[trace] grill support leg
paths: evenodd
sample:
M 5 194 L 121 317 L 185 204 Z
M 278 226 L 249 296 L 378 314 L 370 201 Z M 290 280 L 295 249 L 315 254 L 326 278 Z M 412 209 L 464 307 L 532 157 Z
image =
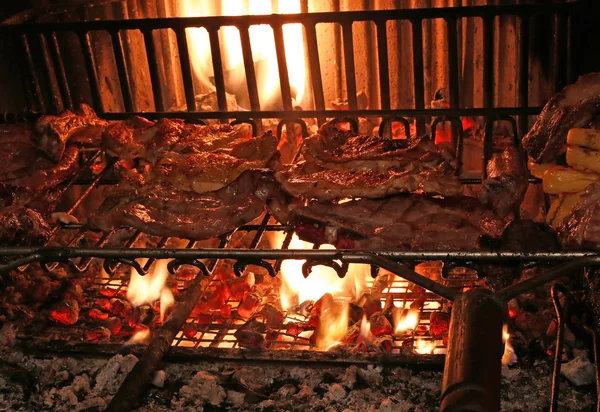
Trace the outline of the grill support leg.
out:
M 441 412 L 470 411 L 492 412 L 500 410 L 500 394 L 501 360 L 503 354 L 502 329 L 505 312 L 504 304 L 490 291 L 485 289 L 473 289 L 463 294 L 455 300 L 452 310 L 451 320 L 443 383 Z

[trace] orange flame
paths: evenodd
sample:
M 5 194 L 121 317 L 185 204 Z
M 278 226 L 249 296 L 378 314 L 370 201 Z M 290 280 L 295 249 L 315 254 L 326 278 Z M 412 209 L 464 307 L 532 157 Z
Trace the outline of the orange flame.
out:
M 133 334 L 132 337 L 124 344 L 127 345 L 140 344 L 147 343 L 151 335 L 151 332 L 149 328 L 145 328 L 138 331 Z
M 319 327 L 315 333 L 317 333 L 316 342 L 316 348 L 319 350 L 327 351 L 341 344 L 343 339 L 345 336 L 348 329 L 349 313 L 349 304 L 344 304 L 341 306 L 337 305 L 327 308 L 323 308 L 321 314 Z
M 395 326 L 395 335 L 402 335 L 406 334 L 410 332 L 416 328 L 419 322 L 419 315 L 418 311 L 412 310 L 409 309 L 405 314 L 401 310 L 393 312 L 393 318 Z
M 510 339 L 510 335 L 508 332 L 508 328 L 506 324 L 503 327 L 502 338 L 505 345 L 504 353 L 502 357 L 502 365 L 504 366 L 513 364 L 517 362 L 517 357 L 513 347 L 512 346 L 509 341 Z
M 300 13 L 300 0 L 280 0 L 276 3 L 269 0 L 222 0 L 220 9 L 218 11 L 218 3 L 213 0 L 182 0 L 181 5 L 181 14 L 186 17 L 220 15 L 265 15 L 277 12 L 281 14 Z M 269 25 L 255 25 L 250 27 L 249 32 L 253 61 L 262 63 L 257 66 L 262 72 L 257 74 L 259 98 L 263 106 L 275 98 L 274 94 L 279 90 L 279 78 L 273 31 Z M 283 28 L 285 55 L 291 87 L 296 91 L 295 104 L 299 106 L 305 93 L 306 79 L 306 65 L 304 53 L 304 38 L 301 24 L 285 24 Z M 191 28 L 186 30 L 190 46 L 193 70 L 197 78 L 204 87 L 215 90 L 209 79 L 214 74 L 211 58 L 209 35 L 205 28 Z M 244 79 L 243 56 L 239 31 L 235 26 L 221 27 L 219 35 L 222 46 L 224 67 L 236 83 Z
M 371 340 L 373 336 L 371 332 L 371 325 L 369 321 L 367 319 L 366 315 L 363 315 L 363 317 L 361 321 L 360 330 L 360 335 L 363 339 L 367 341 Z
M 129 284 L 127 290 L 127 298 L 132 305 L 136 307 L 146 304 L 152 305 L 155 302 L 160 300 L 161 322 L 169 307 L 174 303 L 173 295 L 169 288 L 165 286 L 168 275 L 167 265 L 169 261 L 163 260 L 157 260 L 149 271 L 145 276 L 141 276 L 135 269 L 132 270 Z M 138 262 L 143 267 L 147 261 L 139 258 Z
M 366 281 L 369 270 L 367 265 L 351 264 L 344 278 L 339 278 L 335 270 L 324 266 L 315 266 L 308 277 L 304 278 L 302 274 L 302 266 L 305 261 L 293 260 L 287 260 L 282 263 L 281 272 L 283 281 L 280 293 L 281 305 L 284 310 L 292 310 L 295 302 L 300 303 L 310 300 L 315 301 L 326 293 L 331 293 L 334 298 L 343 298 L 347 297 L 356 298 L 366 289 Z M 294 234 L 289 246 L 290 249 L 312 249 L 312 244 L 302 241 Z M 284 234 L 275 231 L 271 239 L 274 247 L 279 247 L 283 241 Z M 329 245 L 322 245 L 320 249 L 335 249 Z
M 415 341 L 414 346 L 414 351 L 419 354 L 432 354 L 435 348 L 435 342 L 420 339 Z

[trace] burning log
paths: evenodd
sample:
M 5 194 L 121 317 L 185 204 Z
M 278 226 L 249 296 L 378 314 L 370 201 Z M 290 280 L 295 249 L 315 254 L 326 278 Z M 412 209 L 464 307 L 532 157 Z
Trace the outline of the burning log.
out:
M 391 337 L 392 336 L 380 336 L 373 342 L 373 346 L 379 351 L 387 353 L 391 353 L 391 352 L 393 348 L 393 341 Z
M 265 337 L 262 335 L 268 331 L 267 326 L 263 323 L 254 318 L 248 321 L 237 330 L 234 334 L 240 346 L 248 348 L 260 348 L 264 347 L 265 343 Z
M 286 333 L 292 336 L 296 337 L 305 330 L 303 326 L 300 324 L 296 322 L 289 322 L 285 325 L 286 331 Z
M 66 299 L 61 302 L 53 307 L 50 311 L 49 318 L 53 321 L 60 324 L 65 325 L 71 325 L 75 324 L 78 320 L 79 316 L 79 305 L 77 301 L 73 299 Z
M 379 311 L 380 313 L 382 309 L 381 302 L 379 298 L 371 294 L 364 294 L 359 300 L 359 304 L 363 309 L 365 315 L 369 318 Z
M 369 321 L 370 323 L 370 330 L 373 335 L 377 337 L 384 335 L 391 335 L 393 331 L 392 325 L 386 317 L 383 314 L 379 313 L 371 317 Z
M 285 315 L 271 304 L 267 304 L 260 310 L 259 314 L 264 317 L 267 325 L 272 328 L 277 328 L 281 326 L 285 318 Z

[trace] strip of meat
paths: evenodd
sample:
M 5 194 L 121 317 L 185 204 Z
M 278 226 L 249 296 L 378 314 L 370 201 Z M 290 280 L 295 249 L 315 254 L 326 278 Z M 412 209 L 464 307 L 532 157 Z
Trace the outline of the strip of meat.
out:
M 79 164 L 79 148 L 74 145 L 68 145 L 58 164 L 53 163 L 38 156 L 32 160 L 32 165 L 28 168 L 18 170 L 0 175 L 0 182 L 4 183 L 5 185 L 38 192 L 50 189 L 70 178 L 77 171 Z
M 246 170 L 266 168 L 277 155 L 277 139 L 272 133 L 268 132 L 259 137 L 242 141 L 237 140 L 235 145 L 229 148 L 229 153 L 201 152 L 182 153 L 170 152 L 158 159 L 152 173 L 153 179 L 157 181 L 167 181 L 173 184 L 178 189 L 202 193 L 221 189 L 235 180 Z
M 583 248 L 586 249 L 600 249 L 600 183 L 594 183 L 588 187 L 571 212 L 557 227 L 557 232 L 564 248 L 573 249 Z
M 200 195 L 193 192 L 184 192 L 167 183 L 163 183 L 156 186 L 143 185 L 143 178 L 131 178 L 108 191 L 106 200 L 97 212 L 87 221 L 90 227 L 106 231 L 120 227 L 132 227 L 154 236 L 170 236 L 196 240 L 209 239 L 228 232 L 255 219 L 262 214 L 268 190 L 264 187 L 271 181 L 266 171 L 252 170 L 244 173 L 234 182 L 218 191 Z
M 566 87 L 550 99 L 531 129 L 523 139 L 523 146 L 534 161 L 538 163 L 554 162 L 559 154 L 564 152 L 568 131 L 572 128 L 583 127 L 591 123 L 599 112 L 600 106 L 600 73 L 590 73 L 580 77 L 577 82 Z
M 171 150 L 179 153 L 202 152 L 212 152 L 220 149 L 224 149 L 227 154 L 227 149 L 252 138 L 252 127 L 248 124 L 228 125 L 230 124 L 216 124 L 214 125 L 188 125 L 184 135 Z
M 456 196 L 462 192 L 462 187 L 457 179 L 453 176 L 454 170 L 448 170 L 448 166 L 443 164 L 434 169 L 415 173 L 408 171 L 399 171 L 392 169 L 383 172 L 361 171 L 325 170 L 313 173 L 304 174 L 287 171 L 276 173 L 276 179 L 287 192 L 293 196 L 324 201 L 330 201 L 346 198 L 380 198 L 395 194 L 406 193 L 418 193 L 447 196 Z
M 379 198 L 398 193 L 422 193 L 434 195 L 453 196 L 462 193 L 462 188 L 455 174 L 457 162 L 448 151 L 435 145 L 427 138 L 404 140 L 385 139 L 374 136 L 362 136 L 346 131 L 340 130 L 330 124 L 325 124 L 319 129 L 318 133 L 308 138 L 302 151 L 303 161 L 282 172 L 276 173 L 276 178 L 287 192 L 294 196 L 308 199 L 333 200 L 350 197 L 355 198 Z
M 91 141 L 95 142 L 100 141 L 101 135 L 108 122 L 98 117 L 91 107 L 82 103 L 76 112 L 66 111 L 57 116 L 51 115 L 42 116 L 37 122 L 31 135 L 31 139 L 36 147 L 43 152 L 52 160 L 56 162 L 60 161 L 67 144 L 68 140 Z
M 28 208 L 17 206 L 11 206 L 0 209 L 0 244 L 12 246 L 25 246 L 42 245 L 49 237 L 51 229 L 41 215 L 37 212 Z
M 478 194 L 479 200 L 484 204 L 488 205 L 500 216 L 504 218 L 509 214 L 518 210 L 525 197 L 526 192 L 528 188 L 528 174 L 524 156 L 519 149 L 509 146 L 499 153 L 494 154 L 492 158 L 488 163 L 486 167 L 487 171 L 487 179 L 483 182 L 482 189 Z
M 437 199 L 416 195 L 408 195 L 376 200 L 368 199 L 355 200 L 339 204 L 315 203 L 290 210 L 290 221 L 300 238 L 309 242 L 333 244 L 336 248 L 371 249 L 467 250 L 479 248 L 482 237 L 500 238 L 506 223 L 493 212 L 479 203 L 476 198 L 460 197 L 448 199 Z

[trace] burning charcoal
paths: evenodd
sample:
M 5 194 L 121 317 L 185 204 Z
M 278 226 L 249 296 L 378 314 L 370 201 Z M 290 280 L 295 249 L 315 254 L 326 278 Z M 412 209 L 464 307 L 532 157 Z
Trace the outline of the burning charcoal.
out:
M 356 344 L 361 336 L 360 332 L 360 327 L 357 323 L 348 328 L 348 329 L 344 338 L 343 339 L 343 343 L 348 344 Z
M 272 305 L 270 304 L 265 304 L 259 313 L 261 315 L 265 318 L 266 324 L 270 327 L 274 328 L 278 327 L 282 325 L 285 318 L 285 315 Z
M 137 308 L 139 315 L 139 323 L 143 324 L 148 326 L 151 325 L 155 318 L 155 313 L 152 307 L 144 305 Z M 159 309 L 160 311 L 160 306 Z
M 279 331 L 274 330 L 270 330 L 265 334 L 265 338 L 267 342 L 267 347 L 269 347 L 276 341 L 281 340 L 281 336 L 279 332 Z
M 430 333 L 433 337 L 438 338 L 448 334 L 449 328 L 450 318 L 450 314 L 445 312 L 433 312 L 430 318 L 430 326 L 429 324 Z
M 50 280 L 46 277 L 40 277 L 35 280 L 32 286 L 31 295 L 32 300 L 36 302 L 45 302 L 51 292 L 51 285 Z
M 393 345 L 393 341 L 391 337 L 392 336 L 381 336 L 376 339 L 373 343 L 373 345 L 377 350 L 382 352 L 389 353 L 392 351 Z
M 522 311 L 514 320 L 514 324 L 516 329 L 522 332 L 531 339 L 539 339 L 547 332 L 547 326 L 551 321 L 553 317 L 551 313 L 533 313 Z
M 369 319 L 374 314 L 382 310 L 381 305 L 381 301 L 376 297 L 370 294 L 363 294 L 359 301 L 359 305 L 363 308 L 364 313 Z
M 245 323 L 245 324 L 239 327 L 238 330 L 247 331 L 249 331 L 261 333 L 266 333 L 267 331 L 267 326 L 263 323 L 254 318 L 253 318 L 249 320 Z
M 103 326 L 109 330 L 114 335 L 118 334 L 121 330 L 122 328 L 122 324 L 120 319 L 116 317 L 110 317 L 103 322 Z
M 191 339 L 195 337 L 197 333 L 197 328 L 195 324 L 191 323 L 186 323 L 183 327 L 182 333 L 186 338 Z
M 371 325 L 371 333 L 375 336 L 390 335 L 393 330 L 392 326 L 388 320 L 383 314 L 379 313 L 371 317 L 369 321 Z
M 228 304 L 224 304 L 220 309 L 219 313 L 222 318 L 226 319 L 230 318 L 232 313 L 232 309 L 230 305 Z
M 91 309 L 88 313 L 88 315 L 91 319 L 99 321 L 104 321 L 108 319 L 109 318 L 109 314 L 101 311 L 102 310 L 97 309 L 93 308 L 95 309 Z
M 83 294 L 83 290 L 79 284 L 73 284 L 65 293 L 63 298 L 65 299 L 69 299 L 76 300 L 79 304 L 83 304 L 87 301 L 86 300 Z
M 248 292 L 244 294 L 243 299 L 238 307 L 237 311 L 239 316 L 243 319 L 249 319 L 254 313 L 258 308 L 262 302 L 262 298 L 255 293 L 248 293 Z
M 362 307 L 359 306 L 353 303 L 350 303 L 349 308 L 349 314 L 350 324 L 354 324 L 362 320 L 364 312 Z
M 245 293 L 250 293 L 255 284 L 255 275 L 251 272 L 249 272 L 245 275 L 234 279 L 228 283 L 230 293 L 232 298 L 236 300 L 241 300 Z
M 192 315 L 196 320 L 196 322 L 200 325 L 204 325 L 212 323 L 212 316 L 209 314 L 199 314 L 197 315 Z
M 415 335 L 422 336 L 426 335 L 429 331 L 428 332 L 428 327 L 425 325 L 417 325 L 417 326 L 414 331 Z
M 105 311 L 109 311 L 109 313 L 112 309 L 112 306 L 110 300 L 106 299 L 96 299 L 94 303 L 97 306 L 101 309 Z
M 252 348 L 261 348 L 265 345 L 265 340 L 264 336 L 260 333 L 251 331 L 237 330 L 234 334 L 238 342 L 241 347 Z
M 79 305 L 77 301 L 72 299 L 65 299 L 50 310 L 49 318 L 53 321 L 60 324 L 65 325 L 71 325 L 75 324 L 78 320 L 79 314 Z
M 304 331 L 304 329 L 301 324 L 300 324 L 296 322 L 289 322 L 285 325 L 287 334 L 288 334 L 295 337 L 297 336 Z
M 123 318 L 126 318 L 132 309 L 129 303 L 121 299 L 117 298 L 110 299 L 111 307 L 111 313 L 116 316 Z
M 333 306 L 334 305 L 334 301 L 333 296 L 329 293 L 325 293 L 322 297 L 315 302 L 310 312 L 310 316 L 319 315 L 325 310 Z
M 99 290 L 99 294 L 105 297 L 110 298 L 117 296 L 118 292 L 116 289 L 108 288 L 104 289 Z
M 104 327 L 98 327 L 93 329 L 85 331 L 85 337 L 88 342 L 103 342 L 111 339 L 111 331 Z
M 421 296 L 411 303 L 410 307 L 409 307 L 411 310 L 420 311 L 422 308 L 426 300 L 426 296 L 425 295 L 421 295 Z
M 196 277 L 196 272 L 190 268 L 185 266 L 182 266 L 177 273 L 177 276 L 178 280 L 192 280 Z

